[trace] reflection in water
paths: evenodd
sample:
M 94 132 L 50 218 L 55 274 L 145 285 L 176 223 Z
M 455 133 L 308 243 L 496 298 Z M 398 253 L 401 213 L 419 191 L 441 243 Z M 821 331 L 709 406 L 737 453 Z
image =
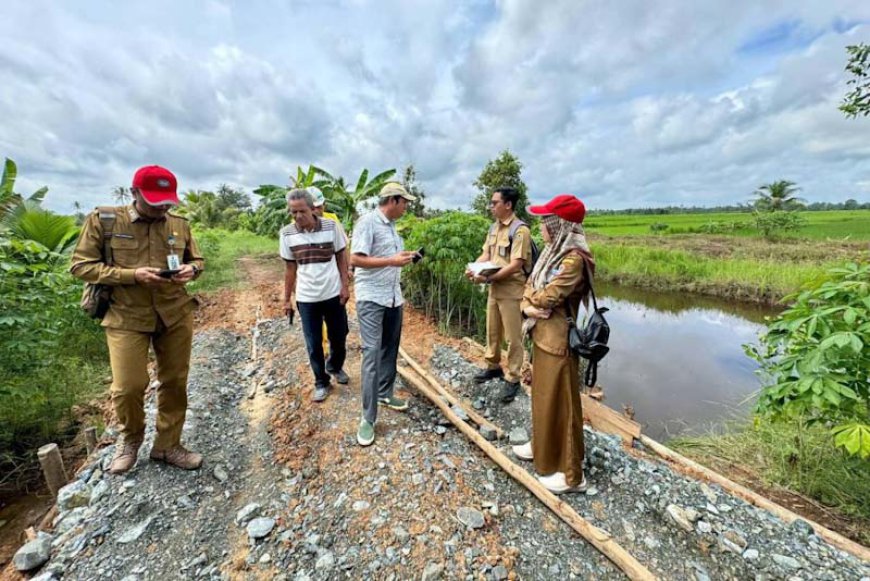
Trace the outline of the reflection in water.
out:
M 611 308 L 607 318 L 611 326 L 610 353 L 599 365 L 599 382 L 604 388 L 607 404 L 620 411 L 623 404 L 630 404 L 648 436 L 662 440 L 688 430 L 703 430 L 727 420 L 745 416 L 752 403 L 743 401 L 760 387 L 754 371 L 758 365 L 744 354 L 742 344 L 757 341 L 764 317 L 775 314 L 772 309 L 685 294 L 653 292 L 601 284 L 597 287 L 601 305 Z

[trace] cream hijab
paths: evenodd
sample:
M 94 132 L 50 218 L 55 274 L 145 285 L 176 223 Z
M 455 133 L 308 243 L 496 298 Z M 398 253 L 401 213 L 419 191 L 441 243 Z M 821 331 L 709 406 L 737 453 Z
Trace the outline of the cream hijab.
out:
M 534 290 L 543 290 L 552 278 L 552 274 L 566 256 L 573 252 L 578 251 L 589 264 L 590 270 L 594 271 L 594 262 L 585 236 L 585 232 L 581 224 L 567 221 L 555 215 L 547 215 L 542 217 L 542 222 L 546 227 L 550 236 L 551 242 L 547 244 L 538 259 L 528 281 Z M 524 335 L 528 335 L 539 319 L 529 317 L 524 320 L 522 330 Z M 583 289 L 583 297 L 587 296 L 590 282 L 584 276 Z
M 549 281 L 551 272 L 557 268 L 566 255 L 574 251 L 578 251 L 591 262 L 591 252 L 586 239 L 584 230 L 581 224 L 567 221 L 555 215 L 548 215 L 541 218 L 550 235 L 551 242 L 547 244 L 539 257 L 531 274 L 529 280 L 535 290 L 542 290 Z

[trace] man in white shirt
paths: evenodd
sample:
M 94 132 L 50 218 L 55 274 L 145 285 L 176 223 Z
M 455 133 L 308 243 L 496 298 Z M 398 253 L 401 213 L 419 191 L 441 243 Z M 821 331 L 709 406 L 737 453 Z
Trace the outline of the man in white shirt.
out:
M 326 400 L 330 389 L 330 375 L 334 376 L 338 383 L 347 384 L 349 380 L 343 369 L 346 356 L 347 316 L 345 305 L 349 297 L 346 238 L 335 221 L 315 215 L 313 197 L 306 189 L 293 189 L 288 194 L 288 211 L 295 221 L 280 231 L 280 253 L 285 262 L 284 310 L 288 314 L 293 308 L 293 296 L 300 315 L 311 367 L 315 378 L 314 402 Z M 330 346 L 329 360 L 325 361 L 323 346 L 323 326 L 325 322 Z

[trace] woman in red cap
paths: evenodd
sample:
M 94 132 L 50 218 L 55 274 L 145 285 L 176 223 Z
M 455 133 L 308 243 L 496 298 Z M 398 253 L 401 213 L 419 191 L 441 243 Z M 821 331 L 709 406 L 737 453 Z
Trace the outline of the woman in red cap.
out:
M 529 213 L 541 216 L 541 234 L 546 244 L 527 282 L 521 307 L 525 316 L 524 331 L 530 334 L 533 341 L 532 408 L 532 441 L 513 448 L 514 453 L 522 459 L 533 460 L 541 483 L 553 493 L 582 492 L 587 486 L 582 467 L 584 455 L 583 424 L 580 399 L 578 358 L 570 352 L 567 341 L 569 312 L 576 314 L 580 303 L 588 294 L 590 282 L 585 272 L 592 272 L 594 264 L 581 224 L 585 216 L 585 205 L 575 196 L 564 194 L 556 197 L 545 205 L 529 207 Z

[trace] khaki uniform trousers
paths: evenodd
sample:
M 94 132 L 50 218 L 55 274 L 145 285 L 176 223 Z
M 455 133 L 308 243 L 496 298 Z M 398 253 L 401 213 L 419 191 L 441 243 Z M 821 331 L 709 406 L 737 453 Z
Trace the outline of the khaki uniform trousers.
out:
M 126 441 L 142 439 L 145 428 L 144 395 L 150 381 L 147 369 L 149 347 L 153 346 L 156 357 L 157 378 L 160 383 L 157 393 L 157 415 L 156 426 L 157 434 L 153 446 L 153 450 L 166 450 L 180 443 L 187 407 L 187 381 L 190 365 L 194 313 L 192 312 L 168 329 L 158 317 L 157 329 L 153 332 L 143 332 L 114 328 L 105 328 L 113 377 L 110 395 L 122 435 Z
M 535 470 L 542 475 L 550 475 L 556 472 L 564 473 L 569 486 L 579 485 L 583 478 L 582 463 L 585 455 L 582 412 L 579 385 L 579 362 L 576 356 L 570 354 L 559 356 L 548 353 L 534 344 L 531 400 L 532 414 L 532 445 Z
M 524 356 L 522 337 L 522 317 L 520 305 L 521 298 L 511 299 L 493 298 L 490 292 L 487 304 L 487 343 L 485 357 L 489 369 L 501 368 L 501 349 L 502 341 L 506 340 L 508 344 L 508 366 L 505 376 L 505 380 L 512 383 L 520 381 L 522 367 Z

